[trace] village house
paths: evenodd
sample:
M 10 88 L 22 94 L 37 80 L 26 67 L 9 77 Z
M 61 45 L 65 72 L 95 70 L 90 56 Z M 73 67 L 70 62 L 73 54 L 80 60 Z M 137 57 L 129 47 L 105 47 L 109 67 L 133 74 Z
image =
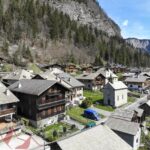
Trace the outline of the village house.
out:
M 81 69 L 83 73 L 92 73 L 93 71 L 93 66 L 89 64 L 85 65 L 86 64 L 82 65 L 81 64 Z
M 0 136 L 1 134 L 0 139 L 2 138 L 1 136 L 6 133 L 9 132 L 9 129 L 12 128 L 12 130 L 16 130 L 19 129 L 17 125 L 18 121 L 14 118 L 16 118 L 17 104 L 19 101 L 19 100 L 5 85 L 0 82 Z
M 137 75 L 139 76 L 134 77 L 130 77 L 128 78 L 124 81 L 125 83 L 128 87 L 128 89 L 133 90 L 140 90 L 140 91 L 144 89 L 150 85 L 150 78 L 149 77 L 141 76 Z
M 12 84 L 9 88 L 18 98 L 20 101 L 18 104 L 18 115 L 19 115 L 28 119 L 33 126 L 38 127 L 43 127 L 44 125 L 51 124 L 56 122 L 60 119 L 63 119 L 65 112 L 65 103 L 66 105 L 65 93 L 68 89 L 61 84 L 56 82 L 57 81 L 37 80 L 33 79 L 35 80 L 21 80 Z
M 140 125 L 142 118 L 143 111 L 140 110 L 142 109 L 135 108 L 135 110 L 121 109 L 119 109 L 112 113 L 112 114 L 106 122 L 106 125 L 109 127 L 118 135 L 125 141 L 134 149 L 132 150 L 137 150 L 139 148 L 140 144 L 141 130 Z
M 112 81 L 117 81 L 118 79 L 118 78 L 111 70 L 102 68 L 100 69 L 94 73 L 88 73 L 82 74 L 75 78 L 82 82 L 85 86 L 85 89 L 92 90 L 98 90 L 102 89 L 105 84 L 107 84 L 110 79 L 114 80 Z
M 77 105 L 81 103 L 84 98 L 83 95 L 83 90 L 84 84 L 83 84 L 79 81 L 70 75 L 66 73 L 61 70 L 55 68 L 55 69 L 48 70 L 45 72 L 39 75 L 37 75 L 33 78 L 36 79 L 38 79 L 53 80 L 58 82 L 69 89 L 70 89 L 70 91 L 66 91 L 66 96 L 67 104 L 65 105 Z
M 65 65 L 61 65 L 56 63 L 54 64 L 43 65 L 41 68 L 44 69 L 55 69 L 56 68 L 64 71 Z
M 17 70 L 8 74 L 7 75 L 2 77 L 2 82 L 6 85 L 8 86 L 22 79 L 32 79 L 32 78 L 34 75 L 29 71 L 22 69 L 18 69 L 20 70 Z
M 131 122 L 123 119 L 124 118 L 118 118 L 112 117 L 110 118 L 106 121 L 106 125 L 110 128 L 119 136 L 133 148 L 133 150 L 137 150 L 139 148 L 140 144 L 141 131 L 140 124 L 135 122 Z
M 111 65 L 110 69 L 115 73 L 122 73 L 127 71 L 127 67 L 122 65 L 116 64 L 112 64 L 114 65 Z
M 69 137 L 56 142 L 50 144 L 51 150 L 132 150 L 131 146 L 128 144 L 123 140 L 109 128 L 107 126 L 103 125 L 99 125 L 97 126 L 92 128 L 76 134 Z
M 145 117 L 148 116 L 146 117 L 150 116 L 150 100 L 144 103 L 140 106 L 139 107 L 144 110 L 144 113 Z
M 66 65 L 65 68 L 65 72 L 71 74 L 75 74 L 82 69 L 78 66 L 72 63 L 70 63 Z
M 103 90 L 104 96 L 104 103 L 105 105 L 109 105 L 114 107 L 118 107 L 127 103 L 128 97 L 127 95 L 128 91 L 127 86 L 121 81 L 117 81 L 113 82 L 109 82 L 105 85 Z
M 123 81 L 130 77 L 130 78 L 135 76 L 135 73 L 134 73 L 126 72 L 128 73 L 123 73 L 122 76 L 122 81 Z

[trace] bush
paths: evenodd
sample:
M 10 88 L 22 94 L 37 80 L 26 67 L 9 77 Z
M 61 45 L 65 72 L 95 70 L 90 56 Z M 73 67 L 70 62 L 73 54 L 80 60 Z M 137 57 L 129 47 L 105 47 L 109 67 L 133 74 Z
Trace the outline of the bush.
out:
M 67 132 L 67 128 L 65 127 L 63 127 L 63 133 L 66 133 Z
M 71 125 L 71 130 L 73 130 L 77 127 L 74 125 L 75 124 Z
M 53 137 L 58 137 L 58 134 L 56 130 L 54 130 L 53 133 Z
M 81 105 L 81 107 L 86 109 L 87 108 L 91 106 L 92 105 L 92 101 L 89 99 L 85 100 L 84 100 Z

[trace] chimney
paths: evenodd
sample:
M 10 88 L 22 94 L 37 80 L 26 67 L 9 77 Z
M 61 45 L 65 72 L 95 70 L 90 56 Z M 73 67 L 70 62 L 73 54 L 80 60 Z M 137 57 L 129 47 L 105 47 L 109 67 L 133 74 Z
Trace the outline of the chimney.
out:
M 8 96 L 10 95 L 10 93 L 8 89 L 6 89 L 4 93 Z
M 69 83 L 71 80 L 70 76 L 68 79 Z

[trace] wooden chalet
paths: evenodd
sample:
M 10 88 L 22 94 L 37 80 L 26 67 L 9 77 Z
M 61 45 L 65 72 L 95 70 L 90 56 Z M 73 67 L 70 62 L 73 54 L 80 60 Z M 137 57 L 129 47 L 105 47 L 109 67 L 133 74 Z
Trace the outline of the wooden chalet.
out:
M 65 92 L 69 90 L 68 89 L 55 81 L 45 80 L 39 80 L 33 79 L 35 80 L 21 80 L 15 83 L 8 88 L 18 97 L 20 101 L 18 105 L 18 114 L 28 119 L 33 126 L 37 127 L 41 127 L 45 125 L 54 123 L 63 118 L 65 111 L 65 103 L 66 105 Z

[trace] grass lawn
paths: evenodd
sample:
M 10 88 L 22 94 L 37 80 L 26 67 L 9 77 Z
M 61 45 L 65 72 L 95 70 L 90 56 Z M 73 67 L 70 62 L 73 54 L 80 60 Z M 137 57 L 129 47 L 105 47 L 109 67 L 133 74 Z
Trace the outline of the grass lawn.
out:
M 77 131 L 77 128 L 71 129 L 71 126 L 67 124 L 60 122 L 59 123 L 48 126 L 43 129 L 44 137 L 46 139 L 49 141 L 53 141 L 58 139 L 62 137 L 66 134 L 71 133 Z M 54 137 L 53 135 L 54 131 L 57 132 L 57 136 Z M 63 128 L 66 128 L 66 132 L 64 134 Z
M 36 74 L 38 74 L 42 72 L 41 70 L 36 64 L 30 63 L 31 64 L 28 64 L 27 68 L 30 70 L 34 70 L 32 71 Z
M 114 111 L 114 108 L 110 106 L 107 106 L 103 105 L 103 93 L 100 91 L 90 91 L 86 90 L 84 91 L 84 95 L 86 98 L 90 98 L 92 101 L 92 102 L 96 108 L 102 109 L 108 111 Z
M 128 103 L 132 103 L 135 102 L 136 98 L 134 97 L 129 97 L 128 95 Z
M 76 127 L 72 127 L 71 125 L 65 123 L 59 122 L 58 123 L 50 125 L 46 127 L 41 129 L 39 128 L 35 128 L 31 126 L 26 126 L 26 129 L 31 131 L 35 134 L 39 136 L 41 136 L 45 139 L 50 142 L 57 140 L 62 137 L 66 135 L 66 134 L 70 134 L 78 130 Z M 54 138 L 54 131 L 55 131 L 57 135 Z M 64 132 L 64 128 L 66 128 L 66 132 Z
M 84 125 L 85 125 L 93 120 L 88 119 L 84 117 L 83 118 L 84 110 L 86 110 L 80 107 L 74 107 L 70 109 L 67 111 L 67 114 L 73 119 L 79 122 Z

